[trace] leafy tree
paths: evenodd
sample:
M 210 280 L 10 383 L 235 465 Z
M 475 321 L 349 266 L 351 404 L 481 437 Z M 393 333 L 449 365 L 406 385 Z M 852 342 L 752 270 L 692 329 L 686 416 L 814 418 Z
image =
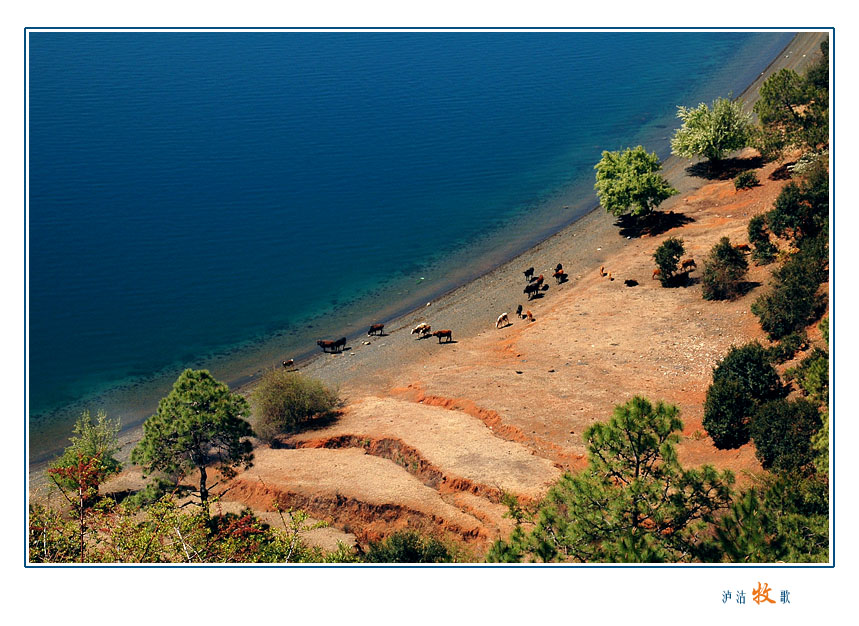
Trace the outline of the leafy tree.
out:
M 748 235 L 749 241 L 753 248 L 752 254 L 752 258 L 757 265 L 767 265 L 775 260 L 778 247 L 771 240 L 766 228 L 766 217 L 763 215 L 756 215 L 750 219 L 748 227 Z
M 824 407 L 822 414 L 822 426 L 812 438 L 812 447 L 814 454 L 813 464 L 817 473 L 828 477 L 829 471 L 829 414 L 828 407 Z
M 748 269 L 748 263 L 743 253 L 733 247 L 727 237 L 722 237 L 718 243 L 713 247 L 704 262 L 704 269 L 702 275 L 702 297 L 707 300 L 714 300 L 731 299 L 739 295 L 742 291 L 742 283 Z
M 751 137 L 751 123 L 749 114 L 743 114 L 741 101 L 733 101 L 727 98 L 717 98 L 713 103 L 711 108 L 702 102 L 697 108 L 678 107 L 677 117 L 682 120 L 681 128 L 677 130 L 671 141 L 672 154 L 686 158 L 703 157 L 712 163 L 721 159 L 728 153 L 747 147 Z
M 676 273 L 678 269 L 678 263 L 684 252 L 683 240 L 675 237 L 668 237 L 656 250 L 653 256 L 655 262 L 660 271 L 659 275 L 660 281 L 663 287 L 670 286 L 676 279 Z
M 93 476 L 95 493 L 89 494 L 88 499 L 96 496 L 100 484 L 110 476 L 121 471 L 121 463 L 114 457 L 119 451 L 118 435 L 121 421 L 108 419 L 104 411 L 99 410 L 94 420 L 88 410 L 84 410 L 73 427 L 73 434 L 70 438 L 70 444 L 64 451 L 63 455 L 51 464 L 50 468 L 57 471 L 66 468 L 80 468 L 80 464 L 97 459 L 97 467 Z M 65 476 L 66 472 L 54 471 L 50 474 L 62 487 L 75 489 L 80 486 L 72 471 L 72 477 Z
M 799 469 L 812 461 L 814 455 L 811 445 L 812 436 L 819 430 L 822 422 L 816 405 L 805 399 L 789 401 L 785 399 L 778 399 L 760 405 L 750 425 L 750 434 L 755 445 L 757 458 L 765 469 L 788 470 Z
M 414 531 L 398 531 L 378 542 L 371 542 L 364 558 L 365 562 L 374 563 L 447 563 L 454 562 L 453 556 L 445 544 L 436 538 L 424 536 Z
M 829 382 L 828 372 L 829 368 L 829 356 L 827 352 L 816 347 L 807 357 L 802 360 L 798 366 L 785 372 L 786 379 L 796 381 L 805 396 L 817 404 L 823 404 L 828 402 Z
M 596 182 L 595 187 L 601 204 L 609 213 L 618 216 L 628 213 L 635 217 L 649 215 L 660 203 L 679 192 L 672 188 L 660 173 L 662 166 L 656 153 L 648 154 L 641 145 L 634 148 L 628 148 L 622 152 L 618 151 L 603 151 L 601 160 L 596 166 Z
M 270 442 L 279 434 L 293 432 L 299 428 L 302 423 L 314 417 L 328 415 L 340 406 L 340 401 L 335 391 L 328 388 L 320 381 L 306 377 L 296 372 L 291 372 L 280 369 L 273 369 L 264 373 L 260 381 L 253 391 L 251 397 L 254 416 L 253 426 L 256 434 L 260 439 Z
M 511 506 L 511 512 L 517 519 L 517 528 L 507 542 L 497 542 L 490 551 L 489 561 L 528 560 L 598 562 L 677 562 L 694 560 L 703 530 L 717 512 L 728 505 L 734 476 L 729 472 L 719 473 L 709 465 L 697 470 L 683 468 L 678 462 L 675 448 L 682 425 L 676 407 L 659 402 L 655 406 L 642 397 L 636 397 L 623 405 L 617 406 L 609 423 L 594 424 L 585 431 L 589 461 L 588 467 L 578 475 L 567 473 L 554 485 L 532 514 Z M 524 530 L 522 522 L 534 524 L 530 533 Z
M 209 492 L 207 468 L 216 466 L 223 476 L 230 477 L 238 466 L 250 467 L 253 459 L 252 445 L 247 439 L 254 434 L 245 418 L 249 413 L 249 405 L 241 395 L 231 393 L 226 385 L 214 379 L 208 371 L 187 369 L 178 378 L 169 394 L 159 402 L 157 412 L 144 423 L 144 436 L 132 453 L 132 462 L 142 466 L 146 472 L 184 473 L 196 469 L 200 471 L 199 495 L 204 511 L 208 512 L 208 498 Z
M 785 390 L 777 373 L 770 362 L 768 352 L 756 341 L 740 347 L 732 347 L 728 354 L 713 369 L 713 381 L 707 391 L 704 408 L 703 426 L 718 449 L 734 449 L 750 441 L 749 424 L 760 403 L 785 396 Z

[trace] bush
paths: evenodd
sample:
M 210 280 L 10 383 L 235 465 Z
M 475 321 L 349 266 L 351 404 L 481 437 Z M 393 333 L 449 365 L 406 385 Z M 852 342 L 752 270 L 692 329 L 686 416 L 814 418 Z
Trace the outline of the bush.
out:
M 733 247 L 727 237 L 723 237 L 711 250 L 704 263 L 704 268 L 702 276 L 702 294 L 704 299 L 713 300 L 732 299 L 742 293 L 742 284 L 748 269 L 748 263 L 743 253 Z
M 827 352 L 816 347 L 798 366 L 789 370 L 785 374 L 786 379 L 795 381 L 806 396 L 813 401 L 819 404 L 826 403 L 828 399 L 829 381 L 828 375 L 829 371 L 829 356 Z
M 765 265 L 771 263 L 775 260 L 778 248 L 770 239 L 770 236 L 766 229 L 766 219 L 764 215 L 758 215 L 751 219 L 748 226 L 749 243 L 753 245 L 752 258 L 757 265 Z
M 820 162 L 810 167 L 804 178 L 798 183 L 793 181 L 783 187 L 776 200 L 773 209 L 766 214 L 767 224 L 771 232 L 777 236 L 799 240 L 816 237 L 817 235 L 828 231 L 829 199 L 829 188 L 828 171 L 824 162 Z
M 739 348 L 733 347 L 713 370 L 713 381 L 707 391 L 704 409 L 703 426 L 719 449 L 732 449 L 749 442 L 749 424 L 760 403 L 782 397 L 786 391 L 770 361 L 768 351 L 755 341 Z
M 760 183 L 756 173 L 750 170 L 742 172 L 734 179 L 735 189 L 737 190 L 744 189 L 748 189 L 759 185 Z
M 371 542 L 365 560 L 370 563 L 449 563 L 454 561 L 453 557 L 443 542 L 431 537 L 425 537 L 414 531 L 399 531 L 378 542 Z
M 777 344 L 771 347 L 767 351 L 771 362 L 778 364 L 784 363 L 792 359 L 797 352 L 805 349 L 808 345 L 806 333 L 803 331 L 799 331 L 790 334 L 786 336 Z
M 750 433 L 756 447 L 756 456 L 765 469 L 782 470 L 791 470 L 800 468 L 811 462 L 815 456 L 812 444 L 812 438 L 823 424 L 816 405 L 805 399 L 791 401 L 779 399 L 761 405 L 753 418 L 750 428 Z
M 669 237 L 658 247 L 653 256 L 655 262 L 660 271 L 659 278 L 663 287 L 669 286 L 676 281 L 676 274 L 678 267 L 678 263 L 684 252 L 683 240 L 673 237 Z
M 302 423 L 313 418 L 330 414 L 342 405 L 336 392 L 328 388 L 320 381 L 306 377 L 296 372 L 291 372 L 279 369 L 273 369 L 264 373 L 260 381 L 251 394 L 251 400 L 254 418 L 253 422 L 254 432 L 263 441 L 270 442 L 278 435 L 297 431 Z
M 774 281 L 770 292 L 762 295 L 752 304 L 751 311 L 758 316 L 762 327 L 773 341 L 803 328 L 818 315 L 823 304 L 823 299 L 817 296 L 818 286 L 827 279 L 826 254 L 827 242 L 822 235 L 805 242 L 802 249 L 787 260 L 781 268 L 773 273 Z

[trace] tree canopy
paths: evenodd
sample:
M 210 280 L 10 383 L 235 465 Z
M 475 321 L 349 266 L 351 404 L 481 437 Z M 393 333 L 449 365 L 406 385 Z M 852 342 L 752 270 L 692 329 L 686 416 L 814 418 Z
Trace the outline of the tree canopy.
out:
M 279 434 L 292 432 L 298 429 L 302 423 L 314 417 L 331 413 L 340 403 L 336 392 L 326 387 L 321 381 L 303 376 L 299 373 L 286 371 L 282 369 L 273 369 L 264 373 L 260 381 L 251 394 L 251 401 L 254 415 L 253 426 L 256 435 L 264 441 L 270 442 Z
M 704 269 L 702 275 L 702 297 L 707 300 L 733 299 L 742 292 L 742 283 L 748 271 L 748 263 L 743 252 L 734 248 L 727 237 L 722 237 L 718 243 L 713 247 L 704 262 Z
M 200 472 L 199 496 L 204 509 L 208 508 L 207 468 L 216 465 L 223 475 L 230 476 L 238 466 L 250 467 L 253 459 L 252 444 L 246 439 L 254 434 L 246 418 L 249 414 L 249 405 L 241 395 L 231 393 L 226 385 L 214 379 L 208 371 L 187 369 L 178 378 L 169 394 L 159 402 L 158 411 L 143 424 L 144 436 L 132 452 L 132 462 L 142 466 L 147 473 L 162 472 L 182 475 L 197 468 Z
M 601 204 L 609 213 L 618 216 L 628 213 L 634 216 L 644 216 L 650 214 L 660 203 L 679 192 L 672 188 L 660 173 L 662 166 L 656 153 L 648 154 L 641 145 L 634 148 L 628 148 L 623 151 L 603 151 L 601 160 L 595 165 L 596 175 L 595 187 Z
M 489 554 L 490 561 L 675 562 L 694 560 L 702 524 L 712 520 L 715 512 L 728 506 L 733 478 L 730 472 L 720 473 L 708 465 L 696 470 L 683 468 L 678 462 L 675 448 L 682 425 L 677 407 L 658 402 L 655 406 L 643 397 L 636 397 L 617 407 L 608 423 L 596 423 L 583 434 L 588 447 L 589 467 L 579 474 L 566 473 L 551 489 L 532 514 L 527 514 L 514 503 L 510 510 L 520 522 L 508 542 L 498 541 Z M 533 523 L 533 530 L 525 532 L 522 521 Z
M 745 147 L 750 143 L 752 126 L 750 116 L 742 112 L 741 101 L 733 101 L 727 98 L 717 98 L 710 109 L 706 103 L 700 103 L 697 108 L 678 107 L 677 116 L 683 122 L 671 141 L 672 153 L 685 158 L 703 157 L 712 162 L 721 159 L 727 154 Z

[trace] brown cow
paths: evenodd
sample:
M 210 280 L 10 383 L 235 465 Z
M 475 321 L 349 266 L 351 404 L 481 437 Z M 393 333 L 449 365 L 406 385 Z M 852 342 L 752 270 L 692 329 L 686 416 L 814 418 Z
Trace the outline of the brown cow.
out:
M 750 248 L 748 244 L 737 244 L 733 246 L 735 250 L 741 251 L 744 252 L 750 252 Z
M 524 317 L 530 322 L 534 322 L 534 318 L 532 312 L 529 310 L 525 311 Z
M 697 268 L 696 262 L 692 258 L 688 258 L 681 261 L 681 270 L 685 270 L 689 269 L 690 271 Z
M 658 268 L 657 268 L 653 270 L 652 275 L 652 279 L 656 279 L 661 276 L 661 270 Z
M 442 342 L 442 338 L 446 338 L 448 342 L 452 341 L 452 331 L 449 329 L 442 329 L 444 330 L 433 331 L 432 335 L 437 337 L 440 344 Z
M 367 333 L 368 336 L 373 335 L 377 333 L 381 335 L 383 331 L 384 325 L 382 322 L 377 324 L 372 324 L 369 329 Z

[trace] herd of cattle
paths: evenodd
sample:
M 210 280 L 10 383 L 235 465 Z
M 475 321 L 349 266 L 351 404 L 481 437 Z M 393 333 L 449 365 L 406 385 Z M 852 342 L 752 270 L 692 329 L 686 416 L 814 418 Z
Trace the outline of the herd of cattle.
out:
M 531 267 L 523 271 L 524 276 L 527 283 L 523 291 L 529 302 L 549 287 L 544 284 L 545 279 L 543 274 L 534 277 L 535 268 Z M 411 330 L 411 335 L 418 335 L 418 340 L 433 336 L 437 338 L 439 344 L 452 342 L 452 332 L 449 328 L 433 331 L 431 326 L 425 322 L 421 322 Z M 336 340 L 320 340 L 316 343 L 325 353 L 338 353 L 346 349 L 347 337 L 342 337 Z M 568 275 L 564 272 L 562 264 L 558 263 L 554 270 L 553 276 L 559 285 L 567 281 Z M 687 273 L 696 269 L 697 265 L 692 257 L 681 260 L 680 267 L 682 271 Z M 530 322 L 534 321 L 534 316 L 530 310 L 523 310 L 521 303 L 516 310 L 516 314 L 519 319 L 526 319 Z M 384 323 L 372 324 L 367 332 L 368 336 L 383 335 Z M 503 313 L 497 317 L 495 324 L 496 329 L 501 328 L 510 324 L 508 313 Z M 602 265 L 599 270 L 599 275 L 614 282 L 613 274 Z M 750 247 L 746 244 L 737 244 L 734 248 L 747 253 Z M 629 287 L 638 285 L 638 281 L 631 279 L 625 279 L 624 284 Z M 282 362 L 284 367 L 292 367 L 295 362 L 291 359 Z M 653 270 L 652 279 L 658 279 L 661 273 L 658 268 Z

